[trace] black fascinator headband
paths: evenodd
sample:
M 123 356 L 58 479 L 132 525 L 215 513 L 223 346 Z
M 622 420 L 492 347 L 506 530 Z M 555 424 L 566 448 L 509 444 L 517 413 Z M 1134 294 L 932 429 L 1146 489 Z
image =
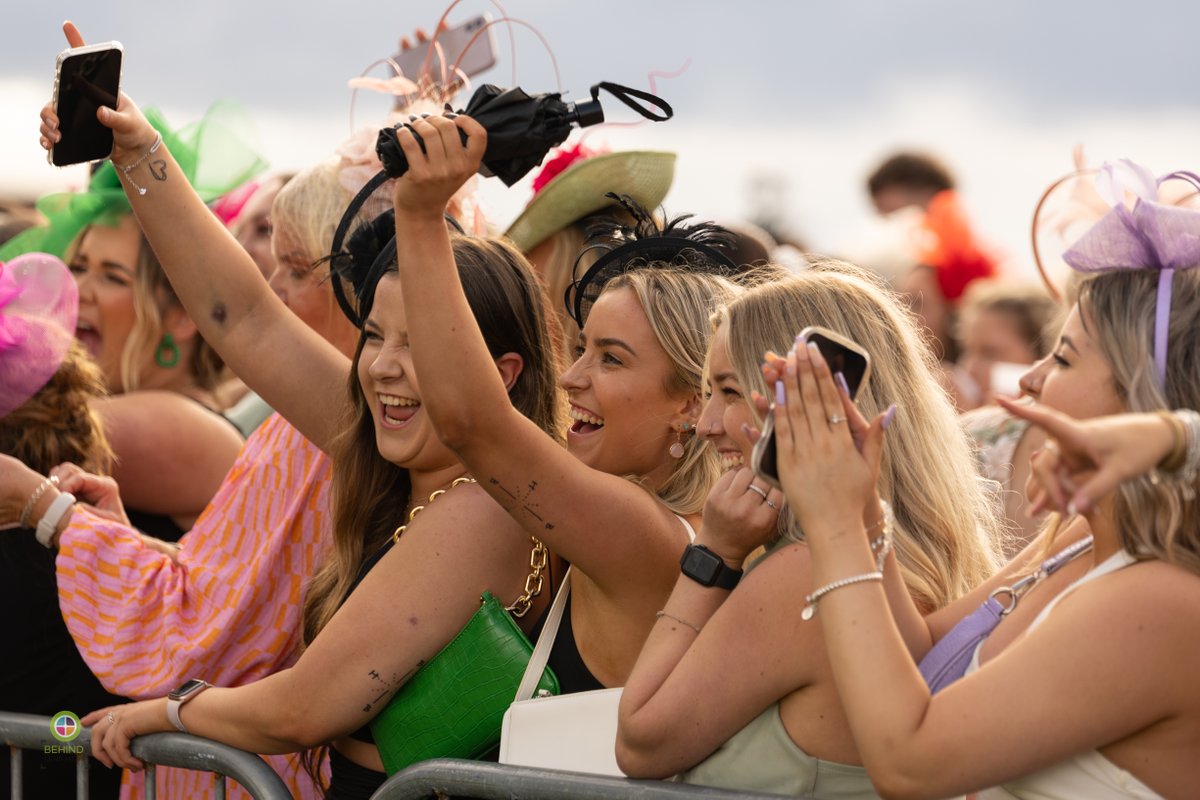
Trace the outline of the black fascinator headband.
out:
M 633 218 L 632 225 L 608 218 L 593 224 L 586 230 L 586 243 L 580 258 L 591 251 L 603 251 L 602 255 L 583 275 L 568 286 L 564 298 L 568 313 L 581 328 L 592 306 L 608 282 L 621 274 L 639 269 L 666 266 L 682 270 L 730 277 L 740 272 L 730 255 L 735 235 L 713 222 L 687 224 L 693 215 L 679 216 L 660 225 L 649 212 L 627 195 L 608 193 L 607 197 L 622 206 Z

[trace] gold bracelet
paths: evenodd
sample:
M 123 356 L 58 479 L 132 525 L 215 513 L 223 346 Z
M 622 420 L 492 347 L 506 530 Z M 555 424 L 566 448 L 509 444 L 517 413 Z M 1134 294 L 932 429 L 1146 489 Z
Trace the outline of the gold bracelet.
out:
M 698 634 L 701 630 L 700 626 L 694 624 L 663 610 L 656 613 L 656 621 L 665 617 L 675 621 L 692 629 Z

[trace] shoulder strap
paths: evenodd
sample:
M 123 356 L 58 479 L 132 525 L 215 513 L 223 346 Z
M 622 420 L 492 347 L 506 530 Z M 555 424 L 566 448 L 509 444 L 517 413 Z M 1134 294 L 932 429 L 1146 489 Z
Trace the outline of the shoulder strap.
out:
M 566 602 L 570 592 L 571 568 L 569 568 L 555 597 L 514 699 L 514 703 L 530 699 L 545 669 L 552 648 L 557 636 Z
M 693 527 L 684 516 L 676 513 L 675 515 L 683 525 L 689 537 L 690 542 L 694 542 L 696 538 L 696 534 Z
M 1027 628 L 1027 633 L 1040 625 L 1058 603 L 1065 597 L 1084 584 L 1131 565 L 1137 563 L 1137 559 L 1122 548 L 1074 582 L 1065 588 L 1044 607 Z

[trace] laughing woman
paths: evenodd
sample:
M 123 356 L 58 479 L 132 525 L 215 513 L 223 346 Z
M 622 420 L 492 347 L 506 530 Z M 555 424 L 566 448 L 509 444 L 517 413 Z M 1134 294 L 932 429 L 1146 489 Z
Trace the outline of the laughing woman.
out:
M 827 630 L 800 621 L 796 612 L 816 586 L 805 527 L 798 523 L 794 506 L 783 511 L 781 525 L 774 525 L 777 493 L 745 466 L 751 461 L 752 431 L 762 425 L 750 396 L 768 391 L 759 364 L 765 351 L 786 352 L 801 329 L 818 324 L 852 340 L 869 352 L 873 369 L 858 390 L 858 404 L 873 414 L 892 406 L 887 418 L 894 422 L 880 475 L 880 490 L 894 512 L 894 525 L 875 507 L 866 520 L 883 549 L 876 549 L 907 647 L 919 656 L 929 644 L 919 614 L 942 607 L 987 577 L 994 565 L 991 512 L 983 485 L 973 477 L 971 454 L 952 409 L 936 381 L 931 354 L 921 342 L 912 318 L 885 289 L 848 264 L 828 261 L 803 274 L 754 288 L 718 312 L 707 368 L 710 396 L 699 425 L 731 467 L 708 496 L 704 527 L 714 551 L 733 569 L 765 540 L 768 549 L 738 586 L 705 586 L 681 576 L 631 676 L 622 701 L 617 753 L 622 770 L 633 777 L 679 777 L 689 783 L 827 798 L 875 796 L 852 737 L 825 654 Z M 914 463 L 928 466 L 917 475 Z
M 676 229 L 674 239 L 638 238 L 602 256 L 590 270 L 615 274 L 597 295 L 596 287 L 579 289 L 573 315 L 582 325 L 574 363 L 559 379 L 570 400 L 572 422 L 566 449 L 504 401 L 505 389 L 489 365 L 494 357 L 476 323 L 455 270 L 451 242 L 441 221 L 441 209 L 459 185 L 477 171 L 487 135 L 470 117 L 418 119 L 411 127 L 426 141 L 426 155 L 407 129 L 399 135 L 411 168 L 395 191 L 398 255 L 415 366 L 425 378 L 424 407 L 440 437 L 520 526 L 573 565 L 569 600 L 549 661 L 565 693 L 623 685 L 679 571 L 680 556 L 699 524 L 704 498 L 719 469 L 716 453 L 693 433 L 700 408 L 700 380 L 712 309 L 736 295 L 733 283 L 704 271 L 734 271 L 701 236 Z

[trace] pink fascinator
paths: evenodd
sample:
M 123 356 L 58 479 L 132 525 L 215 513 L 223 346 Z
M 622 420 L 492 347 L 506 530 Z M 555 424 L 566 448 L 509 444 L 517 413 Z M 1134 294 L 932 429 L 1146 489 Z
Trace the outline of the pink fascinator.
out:
M 1200 193 L 1200 177 L 1191 172 L 1177 171 L 1158 177 L 1143 166 L 1128 159 L 1106 164 L 1095 173 L 1094 194 L 1107 210 L 1062 254 L 1062 261 L 1073 270 L 1086 273 L 1133 269 L 1159 271 L 1154 330 L 1154 360 L 1160 386 L 1165 387 L 1168 342 L 1167 337 L 1172 295 L 1173 277 L 1176 270 L 1200 267 L 1200 209 L 1188 204 Z M 1039 203 L 1034 222 L 1035 258 L 1045 279 L 1047 274 L 1037 251 L 1038 218 L 1046 196 L 1076 174 L 1054 183 Z M 1183 197 L 1173 189 L 1181 184 L 1187 189 Z M 1054 295 L 1059 294 L 1047 278 Z
M 60 366 L 73 340 L 78 312 L 78 291 L 73 278 L 64 263 L 55 256 L 41 253 L 28 253 L 0 265 L 0 417 L 4 417 L 25 403 L 44 387 Z

